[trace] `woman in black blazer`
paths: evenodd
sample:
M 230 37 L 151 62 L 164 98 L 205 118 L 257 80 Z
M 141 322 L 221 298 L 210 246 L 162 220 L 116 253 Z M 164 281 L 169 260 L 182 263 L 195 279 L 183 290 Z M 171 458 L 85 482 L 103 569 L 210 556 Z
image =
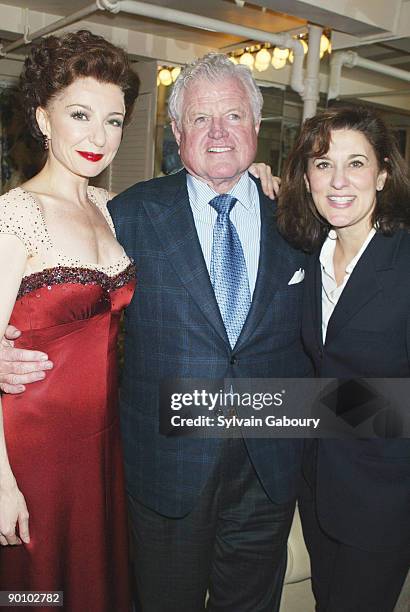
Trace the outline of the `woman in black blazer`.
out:
M 333 108 L 305 122 L 286 166 L 279 203 L 278 226 L 288 241 L 312 254 L 306 280 L 302 338 L 319 376 L 333 378 L 409 378 L 410 372 L 410 184 L 393 136 L 382 120 L 372 109 L 358 106 Z M 392 612 L 410 565 L 410 439 L 379 439 L 351 440 L 321 439 L 306 444 L 304 467 L 304 490 L 300 502 L 304 533 L 312 564 L 312 584 L 319 612 Z

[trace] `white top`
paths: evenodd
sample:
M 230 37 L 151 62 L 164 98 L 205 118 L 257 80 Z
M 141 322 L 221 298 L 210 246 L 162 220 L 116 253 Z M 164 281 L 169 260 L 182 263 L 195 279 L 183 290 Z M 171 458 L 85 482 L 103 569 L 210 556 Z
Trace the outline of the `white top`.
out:
M 335 277 L 333 261 L 334 253 L 336 245 L 337 233 L 331 229 L 321 249 L 320 257 L 322 286 L 322 333 L 323 343 L 325 343 L 328 324 L 335 307 L 347 283 L 353 270 L 376 232 L 375 228 L 372 228 L 358 253 L 346 267 L 343 282 L 338 286 Z
M 260 250 L 261 221 L 258 191 L 256 185 L 246 171 L 240 179 L 228 193 L 238 200 L 231 212 L 230 218 L 238 234 L 243 250 L 246 265 L 251 296 L 253 296 L 257 276 Z M 213 231 L 217 216 L 217 211 L 208 203 L 215 197 L 220 195 L 205 183 L 188 174 L 187 179 L 187 187 L 196 230 L 209 274 L 210 268 L 213 238 Z

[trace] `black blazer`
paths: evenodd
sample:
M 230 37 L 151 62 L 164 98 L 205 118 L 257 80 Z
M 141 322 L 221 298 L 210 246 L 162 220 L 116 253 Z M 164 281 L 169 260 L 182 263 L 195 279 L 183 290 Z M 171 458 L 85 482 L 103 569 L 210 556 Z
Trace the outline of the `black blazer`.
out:
M 306 276 L 302 332 L 305 347 L 314 362 L 317 375 L 330 378 L 381 377 L 410 377 L 410 235 L 402 230 L 390 237 L 376 234 L 359 260 L 350 277 L 329 321 L 325 344 L 322 343 L 321 273 L 318 253 L 312 257 Z M 346 544 L 369 550 L 376 550 L 410 546 L 410 439 L 370 440 L 319 440 L 317 450 L 316 494 L 318 518 L 325 532 Z
M 303 350 L 300 333 L 303 284 L 287 285 L 295 271 L 305 267 L 305 255 L 290 247 L 277 233 L 274 217 L 274 204 L 262 194 L 258 182 L 261 216 L 261 244 L 258 274 L 250 312 L 235 347 L 231 349 L 211 284 L 198 238 L 188 197 L 185 172 L 137 184 L 115 198 L 109 206 L 119 240 L 137 265 L 137 288 L 126 315 L 125 363 L 121 395 L 121 416 L 128 491 L 146 505 L 167 516 L 182 516 L 190 511 L 206 482 L 217 456 L 220 440 L 160 436 L 158 429 L 159 382 L 165 378 L 302 377 L 312 373 L 312 365 Z M 295 497 L 301 465 L 302 448 L 300 440 L 247 439 L 246 443 L 253 463 L 268 494 L 278 503 Z

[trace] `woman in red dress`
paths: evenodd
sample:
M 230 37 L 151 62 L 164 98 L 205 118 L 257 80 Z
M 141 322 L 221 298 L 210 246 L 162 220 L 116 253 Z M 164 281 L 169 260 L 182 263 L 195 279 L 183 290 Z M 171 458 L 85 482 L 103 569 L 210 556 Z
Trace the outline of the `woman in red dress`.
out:
M 135 268 L 116 239 L 106 205 L 111 194 L 88 185 L 89 179 L 99 174 L 112 160 L 120 145 L 124 120 L 128 117 L 138 92 L 138 77 L 131 69 L 125 52 L 86 30 L 57 37 L 52 36 L 33 45 L 20 79 L 32 135 L 43 142 L 48 155 L 43 169 L 28 182 L 0 197 L 0 338 L 9 321 L 23 332 L 16 346 L 43 350 L 55 364 L 45 380 L 29 385 L 24 394 L 3 396 L 0 422 L 0 591 L 62 591 L 66 611 L 126 612 L 129 608 L 126 510 L 117 405 L 116 342 L 119 317 L 122 310 L 131 300 L 135 284 Z

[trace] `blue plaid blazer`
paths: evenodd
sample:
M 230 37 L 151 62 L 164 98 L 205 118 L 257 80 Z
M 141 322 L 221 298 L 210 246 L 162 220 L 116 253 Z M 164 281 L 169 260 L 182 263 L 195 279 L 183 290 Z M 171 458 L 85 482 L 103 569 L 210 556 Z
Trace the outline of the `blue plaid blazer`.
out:
M 287 285 L 295 271 L 305 267 L 305 256 L 288 245 L 276 232 L 273 203 L 263 195 L 258 184 L 261 210 L 261 248 L 257 281 L 250 311 L 236 346 L 231 349 L 213 291 L 197 235 L 188 197 L 185 170 L 177 174 L 137 184 L 112 200 L 109 206 L 119 241 L 137 265 L 137 288 L 133 299 L 126 312 L 125 364 L 121 392 L 121 416 L 126 474 L 128 492 L 147 506 L 166 516 L 179 517 L 189 513 L 206 482 L 221 443 L 219 439 L 163 436 L 159 434 L 158 406 L 160 381 L 167 378 L 298 377 L 311 375 L 311 363 L 302 348 L 300 335 L 303 283 Z M 283 502 L 295 497 L 301 462 L 302 440 L 247 439 L 246 443 L 251 459 L 267 493 L 276 502 Z

